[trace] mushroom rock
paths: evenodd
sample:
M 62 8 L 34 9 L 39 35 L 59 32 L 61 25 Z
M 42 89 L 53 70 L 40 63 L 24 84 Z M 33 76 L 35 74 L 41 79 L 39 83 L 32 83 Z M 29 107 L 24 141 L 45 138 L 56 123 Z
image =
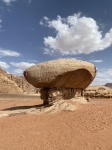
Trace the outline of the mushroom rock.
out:
M 44 101 L 44 104 L 48 104 L 57 100 L 62 99 L 71 99 L 75 97 L 79 97 L 83 96 L 83 90 L 88 87 L 88 85 L 92 82 L 95 77 L 96 73 L 96 67 L 91 63 L 85 61 L 70 59 L 62 58 L 64 59 L 53 60 L 46 62 L 41 63 L 33 66 L 29 68 L 24 71 L 24 75 L 27 81 L 35 87 L 37 88 L 41 88 L 40 92 L 41 94 L 41 99 L 45 100 Z

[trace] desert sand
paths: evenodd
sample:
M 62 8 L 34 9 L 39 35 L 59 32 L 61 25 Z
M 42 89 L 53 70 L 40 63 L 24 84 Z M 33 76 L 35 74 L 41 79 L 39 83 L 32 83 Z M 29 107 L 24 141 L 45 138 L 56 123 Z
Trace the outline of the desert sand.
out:
M 75 111 L 63 111 L 55 113 L 44 113 L 39 115 L 35 114 L 24 114 L 26 113 L 15 114 L 8 116 L 0 116 L 0 150 L 112 150 L 112 99 L 92 99 L 86 104 L 80 104 Z M 10 111 L 24 109 L 29 109 L 38 105 L 41 106 L 42 102 L 37 96 L 7 95 L 0 95 L 0 111 Z

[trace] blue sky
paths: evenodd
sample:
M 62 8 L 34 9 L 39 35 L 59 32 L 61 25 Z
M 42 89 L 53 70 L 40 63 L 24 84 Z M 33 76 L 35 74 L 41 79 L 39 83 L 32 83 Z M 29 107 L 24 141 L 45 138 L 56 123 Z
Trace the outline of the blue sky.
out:
M 54 59 L 63 58 L 69 58 L 78 59 L 94 63 L 97 68 L 97 75 L 92 85 L 102 85 L 108 82 L 112 82 L 112 19 L 112 0 L 55 0 L 0 0 L 0 67 L 6 70 L 7 72 L 19 75 L 27 68 L 35 64 Z

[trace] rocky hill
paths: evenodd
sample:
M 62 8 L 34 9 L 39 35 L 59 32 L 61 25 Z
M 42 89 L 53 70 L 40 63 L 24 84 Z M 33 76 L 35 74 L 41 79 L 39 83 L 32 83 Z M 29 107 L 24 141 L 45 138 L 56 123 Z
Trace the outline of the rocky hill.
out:
M 112 88 L 112 83 L 106 83 L 105 86 L 111 88 Z
M 18 93 L 16 94 L 23 93 L 27 93 L 29 94 L 36 93 L 37 89 L 35 88 L 27 82 L 23 76 L 21 77 L 11 74 L 8 74 L 7 72 L 0 68 L 0 93 L 11 93 L 15 94 Z

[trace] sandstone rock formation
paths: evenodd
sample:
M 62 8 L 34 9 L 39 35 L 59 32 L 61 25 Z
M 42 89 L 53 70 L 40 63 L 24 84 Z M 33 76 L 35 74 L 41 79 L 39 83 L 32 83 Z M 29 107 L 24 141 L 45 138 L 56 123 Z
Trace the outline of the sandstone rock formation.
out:
M 23 90 L 24 93 L 30 94 L 33 93 L 31 94 L 36 93 L 36 90 L 38 89 L 34 88 L 31 84 L 29 84 L 23 76 L 17 76 L 13 74 L 8 74 L 8 78 L 15 82 L 18 86 L 19 88 Z
M 19 93 L 17 94 L 22 93 L 23 93 L 23 90 L 20 88 L 18 86 L 14 81 L 10 80 L 7 76 L 2 76 L 4 75 L 0 74 L 0 93 L 13 93 L 11 94 Z
M 112 89 L 105 86 L 89 86 L 91 87 L 87 87 L 84 92 L 85 97 L 90 98 L 94 98 L 92 97 L 97 98 L 112 98 Z
M 94 65 L 88 62 L 83 61 L 79 60 L 67 59 L 57 59 L 59 60 L 54 60 L 38 64 L 31 67 L 24 71 L 24 75 L 27 81 L 34 86 L 41 89 L 40 94 L 41 92 L 41 97 L 44 101 L 44 104 L 48 104 L 51 102 L 53 102 L 58 99 L 70 99 L 75 97 L 76 96 L 83 96 L 83 91 L 93 80 L 96 74 L 96 69 Z
M 20 77 L 12 74 L 8 74 L 7 72 L 0 68 L 0 93 L 7 93 L 14 94 L 25 93 L 29 93 L 27 94 L 32 93 L 36 93 L 36 88 L 35 88 L 26 81 L 24 77 Z

